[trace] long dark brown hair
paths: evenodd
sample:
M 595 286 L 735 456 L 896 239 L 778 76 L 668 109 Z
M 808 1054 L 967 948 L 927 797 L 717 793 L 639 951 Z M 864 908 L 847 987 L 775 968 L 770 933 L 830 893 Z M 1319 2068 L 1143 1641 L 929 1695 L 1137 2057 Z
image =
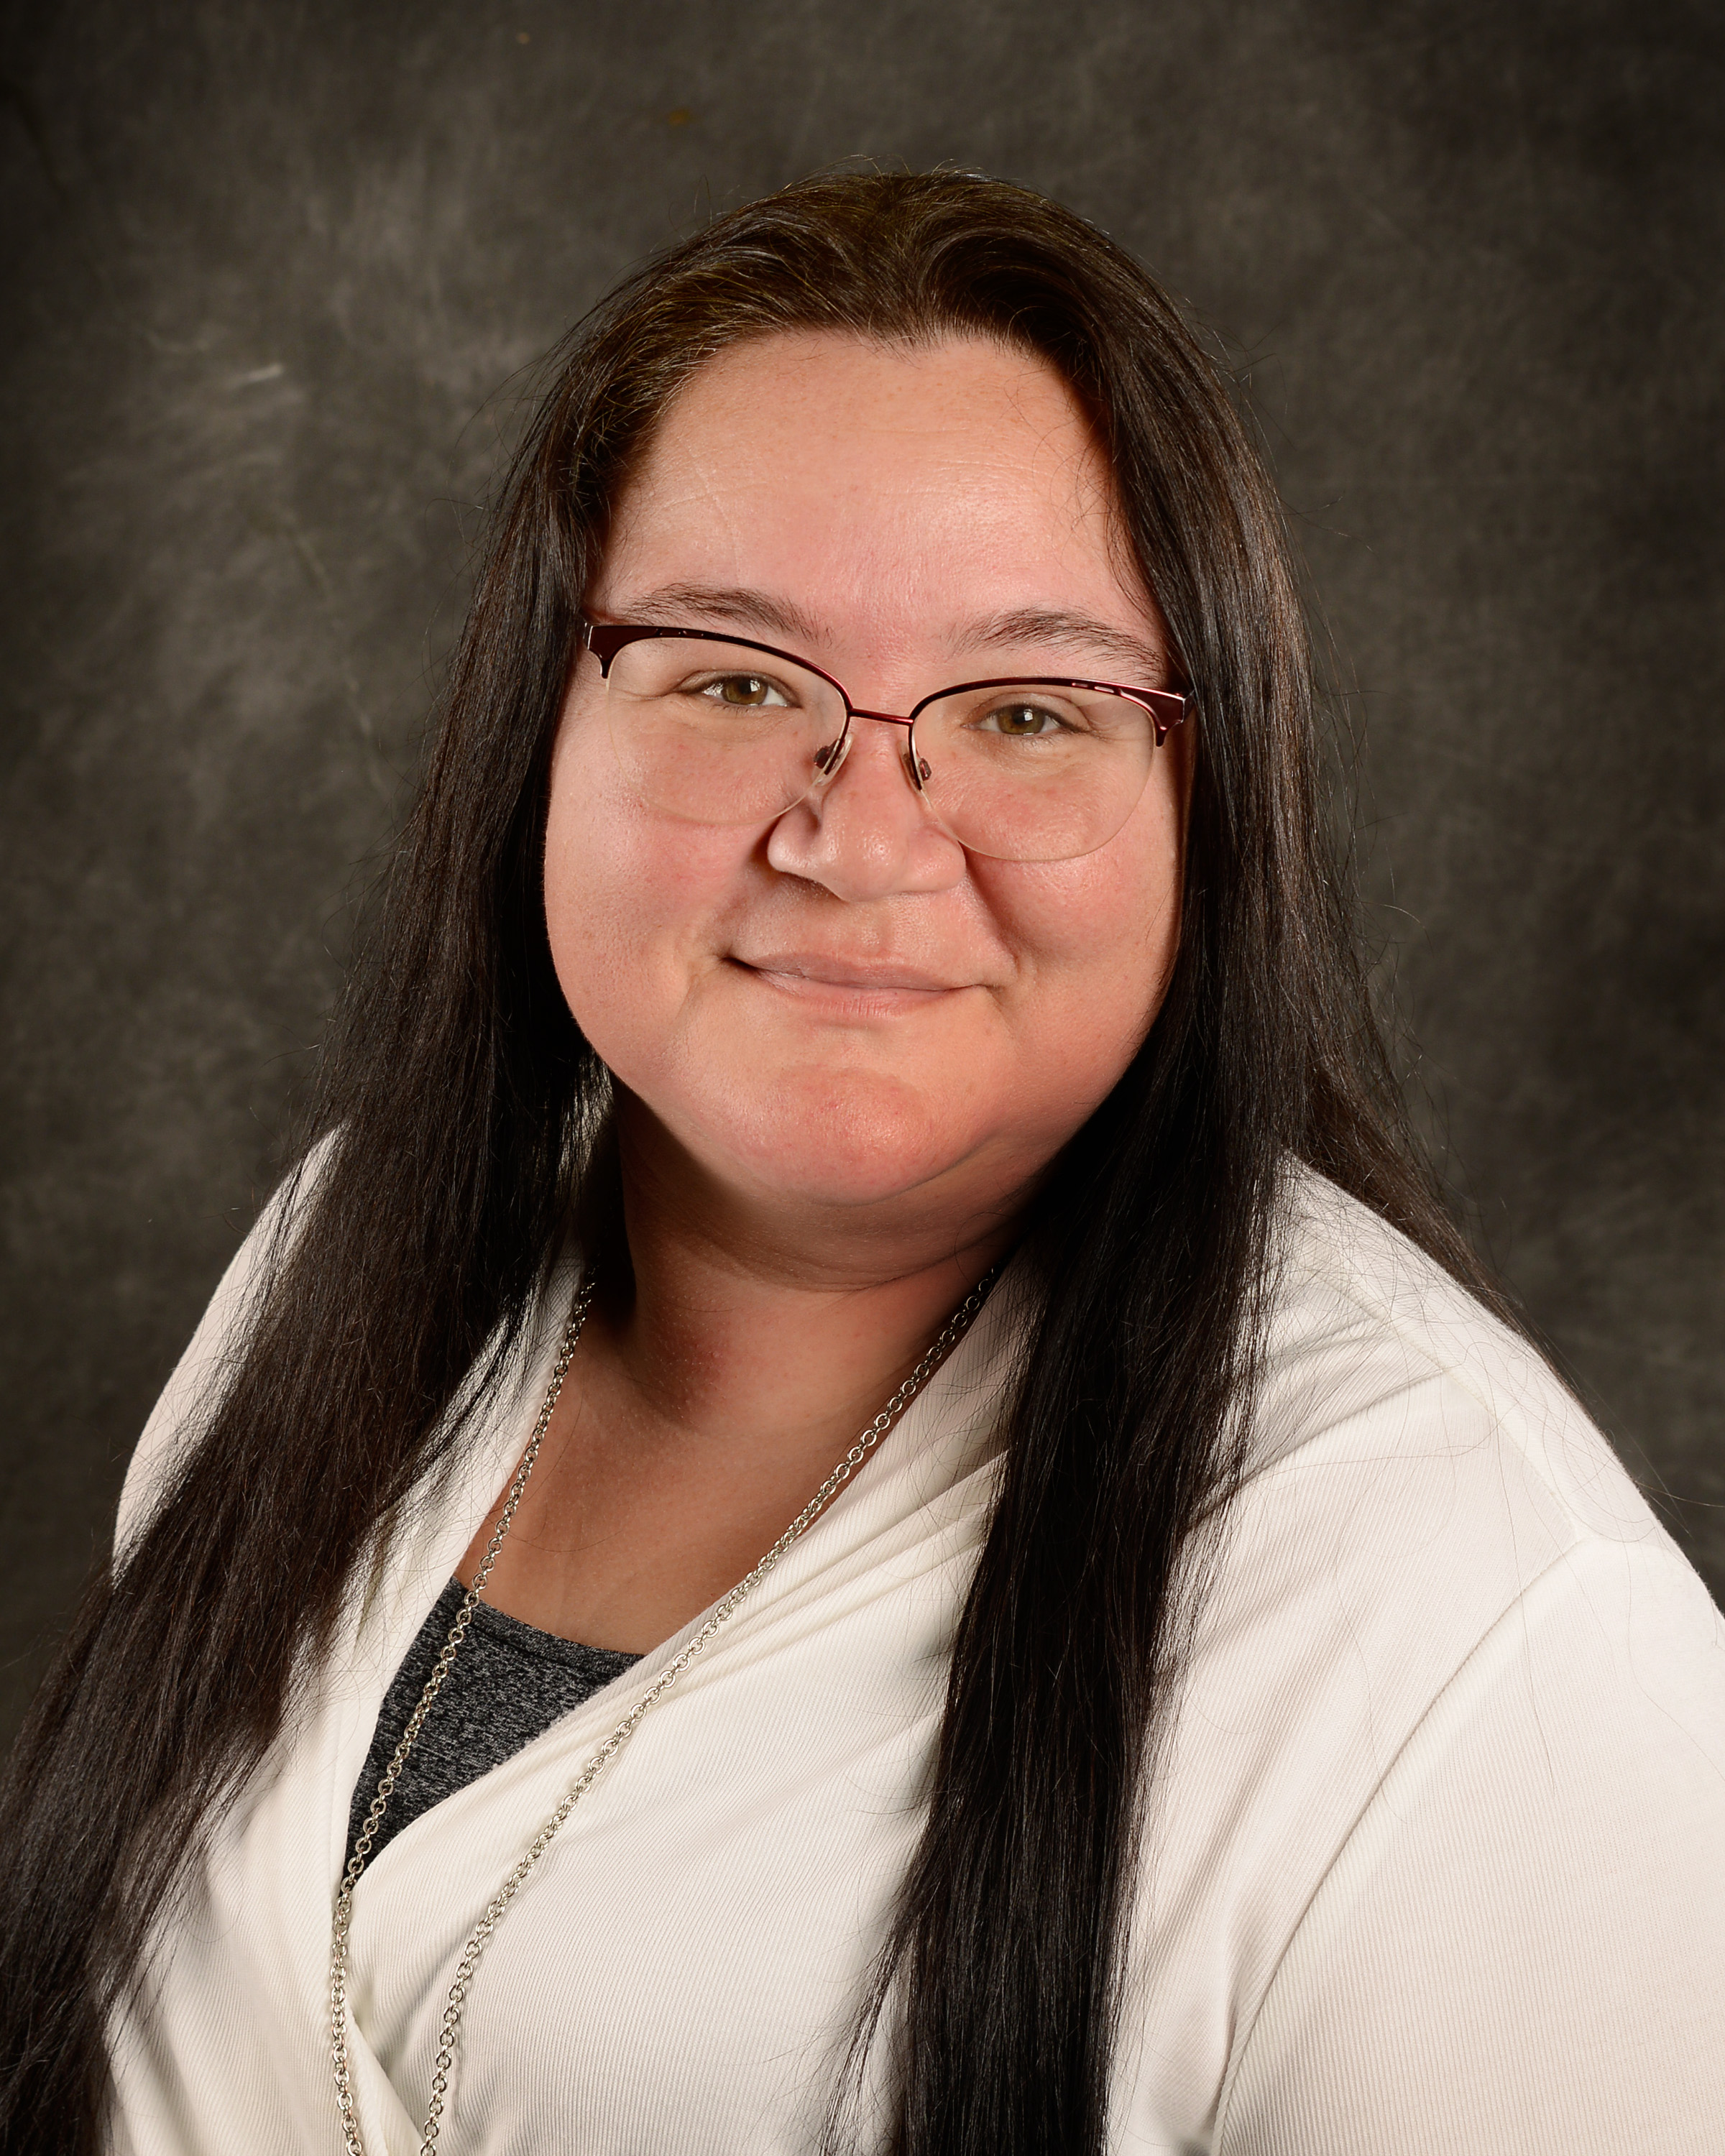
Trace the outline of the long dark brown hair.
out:
M 1410 1139 L 1362 975 L 1342 853 L 1330 840 L 1307 629 L 1278 502 L 1220 369 L 1141 267 L 1076 215 L 1020 189 L 971 175 L 822 176 L 726 216 L 632 277 L 571 336 L 504 492 L 422 793 L 335 1028 L 308 1140 L 325 1147 L 198 1442 L 124 1553 L 92 1586 L 15 1751 L 6 1793 L 0 1912 L 0 2116 L 6 2148 L 87 2153 L 99 2146 L 107 2079 L 105 2024 L 134 1988 L 209 1825 L 251 1775 L 317 1669 L 352 1573 L 463 1426 L 452 1405 L 477 1359 L 506 1353 L 530 1317 L 606 1082 L 554 979 L 540 893 L 548 757 L 585 593 L 605 542 L 608 508 L 668 401 L 713 352 L 780 330 L 831 330 L 901 344 L 981 332 L 1051 362 L 1086 407 L 1115 473 L 1122 530 L 1197 701 L 1180 952 L 1164 1004 L 1140 1054 L 1056 1166 L 1026 1231 L 1045 1299 L 1012 1412 L 1004 1486 L 957 1630 L 927 1822 L 857 2036 L 892 2046 L 900 2156 L 1093 2156 L 1101 2151 L 1139 1804 L 1190 1609 L 1182 1571 L 1240 1458 L 1280 1184 L 1290 1158 L 1333 1178 L 1495 1305 Z

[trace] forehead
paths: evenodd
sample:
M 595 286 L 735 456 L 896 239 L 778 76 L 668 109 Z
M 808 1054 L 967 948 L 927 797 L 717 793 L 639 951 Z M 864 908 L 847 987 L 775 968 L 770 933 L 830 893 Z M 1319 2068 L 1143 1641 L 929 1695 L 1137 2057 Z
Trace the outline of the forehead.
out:
M 1153 614 L 1122 554 L 1111 475 L 1083 408 L 1053 367 L 1032 355 L 978 336 L 906 348 L 838 333 L 794 333 L 762 338 L 708 361 L 671 405 L 617 506 L 596 602 L 614 610 L 676 585 L 765 590 L 834 625 L 835 635 L 891 639 L 911 626 L 1019 608 L 1107 611 L 1137 629 Z

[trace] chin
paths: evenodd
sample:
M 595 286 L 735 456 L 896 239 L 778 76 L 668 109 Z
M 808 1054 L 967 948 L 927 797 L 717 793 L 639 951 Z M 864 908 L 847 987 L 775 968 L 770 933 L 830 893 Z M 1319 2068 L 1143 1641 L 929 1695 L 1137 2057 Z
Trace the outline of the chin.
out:
M 956 1127 L 942 1103 L 901 1081 L 827 1072 L 785 1074 L 762 1094 L 752 1090 L 734 1118 L 703 1116 L 706 1139 L 729 1157 L 741 1173 L 778 1194 L 814 1204 L 860 1206 L 891 1200 L 925 1186 L 972 1152 L 977 1135 Z

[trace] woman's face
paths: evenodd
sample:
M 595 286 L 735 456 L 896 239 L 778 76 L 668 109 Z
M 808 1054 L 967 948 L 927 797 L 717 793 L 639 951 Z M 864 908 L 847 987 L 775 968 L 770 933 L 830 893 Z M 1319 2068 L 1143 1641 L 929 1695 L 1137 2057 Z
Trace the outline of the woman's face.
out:
M 624 1128 L 749 1202 L 947 1222 L 957 1238 L 1009 1211 L 1122 1075 L 1155 1016 L 1177 945 L 1184 789 L 1183 730 L 1157 752 L 1138 803 L 1111 840 L 1081 858 L 1031 865 L 970 855 L 932 821 L 906 778 L 901 728 L 858 719 L 849 756 L 829 787 L 772 820 L 742 829 L 675 819 L 648 805 L 627 783 L 607 724 L 598 661 L 584 652 L 572 675 L 554 753 L 546 862 L 546 911 L 557 973 L 579 1026 L 619 1082 Z M 615 513 L 609 547 L 586 607 L 598 620 L 695 626 L 757 639 L 805 657 L 843 683 L 858 707 L 904 714 L 929 692 L 970 678 L 1067 675 L 1156 687 L 1169 680 L 1163 629 L 1113 538 L 1109 476 L 1080 406 L 1048 365 L 979 338 L 906 352 L 833 333 L 792 333 L 754 342 L 709 362 L 672 406 Z

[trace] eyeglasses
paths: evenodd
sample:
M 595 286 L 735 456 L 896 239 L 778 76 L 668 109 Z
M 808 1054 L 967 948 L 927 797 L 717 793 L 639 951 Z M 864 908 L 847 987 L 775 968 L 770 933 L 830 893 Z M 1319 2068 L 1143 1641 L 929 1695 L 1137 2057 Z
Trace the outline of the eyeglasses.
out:
M 1142 793 L 1155 750 L 1187 716 L 1189 699 L 1178 692 L 1061 677 L 1012 677 L 961 683 L 925 698 L 904 716 L 858 708 L 834 678 L 793 655 L 752 641 L 685 628 L 584 623 L 584 642 L 600 663 L 612 738 L 627 779 L 650 806 L 673 816 L 711 824 L 742 825 L 770 821 L 834 780 L 845 760 L 859 718 L 904 727 L 906 779 L 934 819 L 967 850 L 999 860 L 1051 862 L 1094 851 L 1119 831 Z

